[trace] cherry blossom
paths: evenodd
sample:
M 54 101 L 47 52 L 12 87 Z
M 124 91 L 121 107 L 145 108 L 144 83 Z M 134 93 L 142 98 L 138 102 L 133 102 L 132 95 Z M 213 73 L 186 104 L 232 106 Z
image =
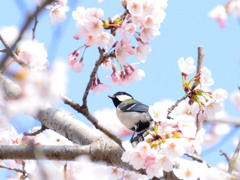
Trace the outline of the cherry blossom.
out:
M 225 24 L 227 19 L 227 15 L 226 8 L 223 6 L 221 5 L 219 5 L 213 9 L 208 13 L 209 17 L 210 17 L 214 19 L 219 23 L 221 28 L 224 28 L 225 26 Z
M 59 4 L 51 8 L 50 16 L 52 25 L 55 25 L 57 21 L 58 22 L 62 22 L 61 23 L 65 21 L 66 19 L 66 11 L 67 13 L 70 9 L 69 7 L 64 5 L 65 6 L 61 5 L 59 5 Z
M 184 58 L 182 56 L 178 61 L 178 65 L 179 67 L 181 72 L 187 74 L 187 75 L 192 73 L 196 71 L 196 67 L 194 65 L 194 61 L 192 57 L 188 57 L 184 62 Z
M 233 17 L 238 18 L 240 15 L 240 1 L 238 0 L 235 0 L 231 1 L 228 7 L 228 13 L 232 15 Z
M 218 88 L 220 89 L 215 89 L 217 90 L 213 91 L 212 96 L 215 101 L 220 102 L 221 102 L 227 99 L 228 98 L 228 94 L 226 90 L 221 88 Z
M 200 83 L 202 88 L 212 86 L 214 83 L 214 81 L 211 76 L 211 72 L 208 68 L 204 67 L 202 69 L 201 67 L 200 73 L 201 71 L 200 79 Z
M 111 87 L 109 85 L 100 83 L 99 84 L 98 83 L 94 89 L 93 94 L 95 95 L 99 95 L 100 93 L 100 92 L 104 91 L 108 91 Z
M 136 59 L 137 59 L 141 62 L 146 62 L 147 56 L 146 56 L 150 51 L 151 53 L 151 48 L 149 44 L 144 44 L 140 42 L 136 45 L 135 49 L 136 47 L 136 53 L 135 55 Z
M 240 109 L 240 94 L 239 90 L 235 90 L 237 91 L 233 91 L 230 95 L 230 98 L 231 102 L 235 104 L 235 106 L 239 111 Z
M 18 55 L 20 59 L 21 62 L 25 64 L 30 66 L 31 68 L 38 69 L 46 69 L 49 63 L 47 59 L 47 52 L 44 47 L 44 43 L 40 43 L 35 40 L 34 41 L 28 40 L 23 40 L 25 41 L 21 41 L 18 45 L 18 49 L 19 53 Z

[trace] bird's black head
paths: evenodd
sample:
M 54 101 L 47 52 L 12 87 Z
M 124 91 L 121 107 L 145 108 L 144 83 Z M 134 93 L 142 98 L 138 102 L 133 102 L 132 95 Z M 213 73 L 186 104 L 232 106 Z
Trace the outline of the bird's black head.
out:
M 112 96 L 107 96 L 112 99 L 114 104 L 116 107 L 122 102 L 128 99 L 133 99 L 133 97 L 129 94 L 125 92 L 121 92 L 121 91 L 116 93 Z

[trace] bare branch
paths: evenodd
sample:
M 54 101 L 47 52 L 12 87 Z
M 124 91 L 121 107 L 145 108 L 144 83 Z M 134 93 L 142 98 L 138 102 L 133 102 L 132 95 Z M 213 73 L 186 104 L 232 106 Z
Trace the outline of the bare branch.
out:
M 167 118 L 170 118 L 169 115 L 178 105 L 180 102 L 184 100 L 188 97 L 189 97 L 190 93 L 191 94 L 190 90 L 189 92 L 185 94 L 182 98 L 176 101 L 176 103 L 169 108 L 168 109 Z
M 197 73 L 199 73 L 201 68 L 202 68 L 203 64 L 203 57 L 204 55 L 203 48 L 204 47 L 200 46 L 198 48 L 198 60 L 197 69 Z
M 80 106 L 80 105 L 66 97 L 62 97 L 62 98 L 64 102 L 65 103 L 69 105 L 78 112 L 84 115 L 94 126 L 105 134 L 110 138 L 120 145 L 122 148 L 122 143 L 121 139 L 106 128 L 100 123 L 99 122 L 93 115 L 89 113 L 88 109 L 85 109 Z
M 222 150 L 220 150 L 222 156 L 223 155 L 226 159 L 229 164 L 229 162 L 230 160 L 226 153 Z
M 14 168 L 3 165 L 0 165 L 0 168 L 2 168 L 15 171 L 20 173 L 24 173 L 25 172 L 21 169 Z
M 203 47 L 199 46 L 198 49 L 198 60 L 197 69 L 197 73 L 200 73 L 200 69 L 202 68 L 203 62 L 203 55 L 204 57 Z M 198 112 L 196 117 L 197 131 L 198 132 L 202 127 L 202 123 L 199 119 L 199 116 L 200 112 Z
M 34 17 L 34 26 L 32 30 L 32 38 L 34 41 L 35 37 L 35 33 L 38 22 L 37 17 L 37 12 Z M 38 11 L 38 7 L 37 5 L 36 11 Z
M 22 161 L 22 168 L 23 172 L 22 175 L 23 173 L 22 178 L 25 179 L 27 178 L 27 173 L 25 169 L 25 164 L 26 166 L 25 161 Z
M 20 62 L 20 60 L 18 56 L 17 57 L 16 53 L 13 52 L 11 48 L 4 39 L 1 35 L 0 33 L 0 39 L 5 47 L 6 49 L 7 54 L 12 57 L 18 62 Z
M 227 118 L 223 118 L 219 119 L 220 118 L 214 119 L 206 119 L 205 122 L 212 123 L 220 123 L 229 124 L 237 126 L 240 126 L 240 119 L 239 118 L 229 117 L 225 117 Z
M 7 53 L 7 50 L 5 49 L 0 49 L 0 52 Z
M 36 135 L 41 133 L 48 128 L 46 128 L 46 127 L 42 125 L 40 129 L 32 133 L 23 132 L 25 133 L 23 133 L 25 137 L 26 136 L 36 136 Z
M 211 165 L 209 164 L 198 156 L 197 156 L 193 154 L 188 153 L 184 153 L 184 155 L 186 155 L 188 157 L 192 158 L 194 160 L 199 162 L 204 163 L 209 167 L 211 167 Z
M 96 75 L 98 68 L 102 63 L 106 57 L 105 58 L 104 53 L 105 51 L 100 48 L 99 49 L 100 56 L 98 61 L 96 61 L 95 66 L 90 76 L 90 79 L 87 85 L 83 98 L 83 103 L 82 107 L 85 108 L 87 108 L 87 97 L 89 93 L 89 91 L 91 87 L 93 81 Z
M 232 158 L 231 158 L 229 162 L 229 166 L 228 173 L 230 173 L 231 174 L 236 165 L 237 162 L 236 162 L 239 155 L 240 149 L 240 140 L 239 138 L 238 144 Z

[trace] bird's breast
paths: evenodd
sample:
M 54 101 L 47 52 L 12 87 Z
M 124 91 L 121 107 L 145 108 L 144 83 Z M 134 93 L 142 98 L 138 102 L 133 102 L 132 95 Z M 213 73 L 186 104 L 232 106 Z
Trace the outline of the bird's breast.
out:
M 123 112 L 118 108 L 117 107 L 116 113 L 119 119 L 124 126 L 129 129 L 133 129 L 137 123 L 138 124 L 140 122 L 145 122 L 150 120 L 148 119 L 147 119 L 143 113 L 135 112 Z

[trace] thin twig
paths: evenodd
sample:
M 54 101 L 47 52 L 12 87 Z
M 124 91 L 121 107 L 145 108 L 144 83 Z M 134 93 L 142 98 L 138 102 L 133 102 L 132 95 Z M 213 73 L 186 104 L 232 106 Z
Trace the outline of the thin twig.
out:
M 41 133 L 48 128 L 46 128 L 46 127 L 42 125 L 40 129 L 34 132 L 30 133 L 25 132 L 23 133 L 25 137 L 26 136 L 36 136 L 36 135 Z
M 64 165 L 64 180 L 67 180 L 68 179 L 67 172 L 67 160 Z
M 64 102 L 64 103 L 69 105 L 78 112 L 84 115 L 95 127 L 96 128 L 103 132 L 106 135 L 117 143 L 122 147 L 122 143 L 121 139 L 106 128 L 100 123 L 99 122 L 93 115 L 89 113 L 88 109 L 86 108 L 81 107 L 81 106 L 72 100 L 68 98 L 63 96 L 62 99 Z
M 23 173 L 21 174 L 23 174 L 22 178 L 25 179 L 27 178 L 27 173 L 25 169 L 25 164 L 26 166 L 25 161 L 22 161 L 22 167 Z
M 239 155 L 240 149 L 240 140 L 239 138 L 238 144 L 232 158 L 231 158 L 229 162 L 229 166 L 228 173 L 230 173 L 231 174 L 236 165 L 236 162 Z
M 45 0 L 38 9 L 26 18 L 26 20 L 17 38 L 13 44 L 10 49 L 13 50 L 14 50 L 17 44 L 21 39 L 24 33 L 27 29 L 31 23 L 34 18 L 36 14 L 38 14 L 44 9 L 46 5 L 54 1 L 52 0 Z M 2 59 L 0 63 L 0 70 L 2 70 L 5 66 L 5 64 L 9 56 L 9 54 L 5 54 L 5 55 Z
M 99 59 L 95 64 L 95 66 L 90 76 L 90 79 L 87 85 L 83 98 L 83 103 L 82 107 L 87 108 L 87 97 L 89 93 L 89 91 L 91 87 L 93 81 L 96 75 L 98 68 L 102 63 L 105 60 L 106 56 L 105 58 L 104 53 L 105 51 L 103 49 L 99 48 L 98 47 L 100 55 Z
M 203 55 L 204 57 L 203 47 L 199 46 L 198 49 L 198 58 L 197 69 L 197 73 L 200 73 L 200 71 L 203 65 Z M 202 121 L 199 120 L 200 110 L 197 114 L 196 118 L 197 132 L 202 128 Z
M 223 155 L 229 164 L 230 160 L 226 153 L 222 150 L 220 150 L 222 156 Z
M 34 22 L 35 20 L 34 25 L 34 27 L 32 29 L 32 38 L 34 41 L 35 37 L 35 33 L 38 22 L 37 16 L 37 12 L 34 17 Z M 36 11 L 38 11 L 38 7 L 37 5 Z
M 199 73 L 203 65 L 203 57 L 204 55 L 203 48 L 204 47 L 200 46 L 198 48 L 198 60 L 197 69 L 197 73 Z
M 7 53 L 7 50 L 5 49 L 0 49 L 0 53 L 1 52 Z
M 20 61 L 19 57 L 16 55 L 17 54 L 13 52 L 11 48 L 1 35 L 0 33 L 0 39 L 5 47 L 6 48 L 5 51 L 9 56 L 13 57 L 16 61 Z
M 0 165 L 0 168 L 2 168 L 15 171 L 21 173 L 26 173 L 21 169 L 20 169 L 9 167 L 4 165 Z
M 209 167 L 211 167 L 211 165 L 209 164 L 198 156 L 197 156 L 193 154 L 188 153 L 184 153 L 184 155 L 186 155 L 188 157 L 192 158 L 194 160 L 199 162 L 204 163 Z
M 184 100 L 188 97 L 190 96 L 191 92 L 190 90 L 189 92 L 185 94 L 182 98 L 176 101 L 174 105 L 173 105 L 169 108 L 168 109 L 167 118 L 171 119 L 169 116 L 170 113 L 177 107 L 180 102 Z

